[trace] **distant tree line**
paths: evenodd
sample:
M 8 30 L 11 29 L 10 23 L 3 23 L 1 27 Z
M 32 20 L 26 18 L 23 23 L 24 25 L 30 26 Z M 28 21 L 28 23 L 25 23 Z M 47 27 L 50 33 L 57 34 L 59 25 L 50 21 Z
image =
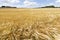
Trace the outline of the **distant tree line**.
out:
M 49 6 L 41 7 L 42 8 L 55 8 L 55 6 L 51 5 L 53 6 Z
M 60 8 L 60 7 L 55 7 L 54 5 L 50 5 L 50 6 L 38 7 L 36 8 Z M 0 8 L 17 8 L 17 7 L 5 6 L 1 6 Z
M 1 6 L 0 8 L 15 8 L 17 7 L 6 6 Z
M 38 7 L 39 8 L 60 8 L 60 7 L 55 7 L 54 5 L 50 5 L 50 6 Z

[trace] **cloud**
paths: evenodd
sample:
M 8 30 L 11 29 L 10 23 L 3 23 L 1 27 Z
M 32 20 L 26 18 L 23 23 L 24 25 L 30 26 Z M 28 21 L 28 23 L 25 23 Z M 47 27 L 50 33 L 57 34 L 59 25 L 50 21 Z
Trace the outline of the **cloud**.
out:
M 33 7 L 37 7 L 38 5 L 38 3 L 31 0 L 23 0 L 23 3 L 22 0 L 0 0 L 0 6 L 11 6 L 22 7 L 26 7 L 26 8 L 30 7 L 28 8 Z
M 56 0 L 56 2 L 60 2 L 60 0 Z
M 10 6 L 14 6 L 16 4 L 20 3 L 20 0 L 0 0 L 0 5 L 4 5 L 7 6 L 5 5 Z
M 26 0 L 23 2 L 25 7 L 34 7 L 38 5 L 37 2 L 32 1 L 28 0 Z
M 36 5 L 37 3 L 36 2 L 24 1 L 24 4 L 28 6 Z
M 17 0 L 1 0 L 1 2 L 6 3 L 19 3 L 21 1 Z

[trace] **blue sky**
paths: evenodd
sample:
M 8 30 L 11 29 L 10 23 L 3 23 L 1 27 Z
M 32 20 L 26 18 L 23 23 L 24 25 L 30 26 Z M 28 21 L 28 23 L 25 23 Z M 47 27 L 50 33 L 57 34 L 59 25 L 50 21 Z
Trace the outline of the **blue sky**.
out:
M 26 8 L 37 7 L 46 6 L 51 5 L 58 6 L 59 8 L 60 4 L 60 0 L 0 0 L 0 6 L 10 6 L 23 7 L 28 7 Z

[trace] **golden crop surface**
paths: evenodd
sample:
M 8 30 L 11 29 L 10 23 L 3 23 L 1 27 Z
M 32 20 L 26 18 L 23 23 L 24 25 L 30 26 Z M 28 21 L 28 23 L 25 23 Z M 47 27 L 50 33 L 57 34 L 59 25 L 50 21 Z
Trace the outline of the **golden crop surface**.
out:
M 60 8 L 47 8 L 33 9 L 23 9 L 15 8 L 17 9 L 11 8 L 1 8 L 0 11 L 0 40 L 60 40 Z

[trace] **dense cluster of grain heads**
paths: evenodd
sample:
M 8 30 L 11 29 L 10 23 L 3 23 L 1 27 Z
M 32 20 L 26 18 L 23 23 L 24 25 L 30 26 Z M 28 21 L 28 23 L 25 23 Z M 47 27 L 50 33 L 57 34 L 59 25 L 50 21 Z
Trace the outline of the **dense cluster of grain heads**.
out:
M 57 11 L 60 9 L 52 9 L 54 10 L 50 9 L 0 9 L 0 40 L 60 40 L 60 11 Z

